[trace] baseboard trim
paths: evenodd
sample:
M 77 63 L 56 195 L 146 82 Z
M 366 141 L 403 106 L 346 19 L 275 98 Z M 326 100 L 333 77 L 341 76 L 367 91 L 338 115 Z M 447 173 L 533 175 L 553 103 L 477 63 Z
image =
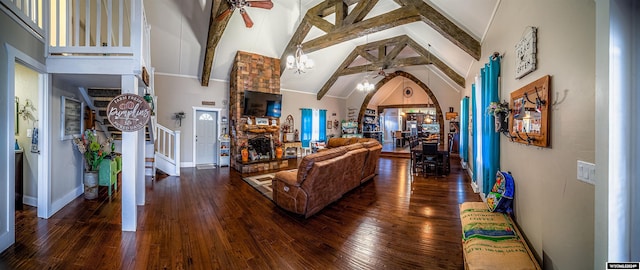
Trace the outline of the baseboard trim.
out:
M 186 167 L 188 168 L 195 167 L 194 163 L 192 162 L 181 162 L 180 165 L 180 167 Z
M 37 197 L 27 196 L 23 196 L 23 204 L 25 204 L 33 207 L 37 207 Z
M 84 193 L 84 185 L 79 185 L 81 186 L 77 187 L 66 194 L 61 198 L 53 202 L 52 202 L 50 210 L 47 218 L 50 217 L 60 210 L 65 206 L 76 198 Z

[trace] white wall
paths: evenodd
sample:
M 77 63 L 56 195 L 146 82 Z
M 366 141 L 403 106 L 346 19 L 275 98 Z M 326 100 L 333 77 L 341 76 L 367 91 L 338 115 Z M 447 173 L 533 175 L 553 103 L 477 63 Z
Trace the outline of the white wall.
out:
M 594 111 L 595 95 L 595 6 L 594 0 L 577 0 L 555 1 L 551 0 L 533 1 L 502 1 L 482 45 L 482 60 L 473 65 L 467 80 L 468 88 L 461 94 L 471 96 L 470 83 L 493 52 L 505 53 L 501 63 L 501 97 L 506 100 L 511 92 L 547 74 L 551 75 L 552 102 L 559 102 L 552 105 L 550 123 L 551 148 L 539 148 L 511 142 L 505 137 L 501 137 L 501 170 L 511 171 L 516 182 L 515 209 L 516 220 L 538 257 L 543 258 L 544 269 L 593 269 L 594 243 L 594 186 L 576 180 L 576 161 L 581 160 L 593 163 L 595 158 L 595 115 Z M 515 73 L 514 45 L 518 42 L 526 26 L 538 27 L 538 69 L 520 80 L 514 79 Z M 563 94 L 566 89 L 566 100 Z
M 62 84 L 54 75 L 52 78 L 52 84 L 53 88 L 50 92 L 50 114 L 51 156 L 50 160 L 51 164 L 50 192 L 51 202 L 51 215 L 75 198 L 83 193 L 83 160 L 82 156 L 70 139 L 66 140 L 61 140 L 61 97 L 64 96 L 82 100 L 77 89 L 71 86 Z
M 37 200 L 38 168 L 38 154 L 30 152 L 31 138 L 27 136 L 27 130 L 30 129 L 32 130 L 36 123 L 28 118 L 26 120 L 21 116 L 18 117 L 19 129 L 19 134 L 15 136 L 20 146 L 23 150 L 23 182 L 24 202 L 33 206 L 37 206 Z M 19 109 L 23 109 L 28 99 L 36 110 L 29 109 L 34 118 L 38 119 L 39 110 L 38 106 L 39 98 L 38 73 L 20 64 L 16 64 L 15 77 L 15 96 L 19 98 Z
M 181 131 L 181 163 L 185 163 L 192 164 L 193 160 L 193 107 L 203 107 L 218 108 L 222 109 L 221 116 L 228 117 L 228 110 L 229 90 L 229 86 L 228 82 L 224 82 L 211 80 L 208 87 L 201 86 L 199 79 L 192 77 L 178 76 L 155 73 L 155 93 L 158 98 L 158 104 L 156 114 L 158 123 L 170 129 Z M 184 112 L 186 116 L 181 122 L 181 126 L 175 119 L 174 114 L 178 112 Z M 215 106 L 206 106 L 202 105 L 202 101 L 215 101 Z
M 281 89 L 282 99 L 282 105 L 281 124 L 289 114 L 294 118 L 294 129 L 300 130 L 301 124 L 301 108 L 320 109 L 327 109 L 327 121 L 332 121 L 337 119 L 340 122 L 347 118 L 346 105 L 346 100 L 344 99 L 333 97 L 324 97 L 320 100 L 317 101 L 316 94 L 312 94 L 289 90 Z M 339 137 L 341 130 L 339 125 L 338 129 L 333 128 L 327 130 L 327 136 L 333 134 Z M 332 116 L 335 112 L 336 116 Z

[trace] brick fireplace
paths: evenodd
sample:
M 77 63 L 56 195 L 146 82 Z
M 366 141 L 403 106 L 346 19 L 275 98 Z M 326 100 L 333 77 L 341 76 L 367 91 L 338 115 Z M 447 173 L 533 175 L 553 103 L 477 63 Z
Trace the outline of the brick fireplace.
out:
M 278 160 L 274 158 L 273 149 L 273 139 L 279 138 L 280 119 L 271 117 L 266 125 L 257 125 L 255 118 L 243 116 L 244 91 L 248 90 L 276 94 L 280 94 L 280 59 L 246 52 L 238 51 L 230 74 L 229 116 L 231 120 L 231 166 L 242 173 L 247 173 L 278 169 L 288 167 L 289 160 L 284 159 Z M 240 146 L 253 144 L 252 149 L 258 158 L 247 162 L 241 162 Z

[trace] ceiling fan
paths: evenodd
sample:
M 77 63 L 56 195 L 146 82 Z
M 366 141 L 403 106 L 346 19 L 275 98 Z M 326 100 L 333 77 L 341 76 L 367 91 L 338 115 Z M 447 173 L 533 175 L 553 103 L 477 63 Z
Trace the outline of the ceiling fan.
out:
M 235 9 L 239 9 L 242 17 L 247 28 L 251 28 L 253 26 L 253 22 L 246 11 L 244 7 L 250 7 L 261 8 L 270 10 L 273 6 L 272 0 L 256 0 L 252 1 L 244 0 L 227 0 L 231 6 L 226 10 L 217 16 L 216 19 L 218 21 L 222 21 L 228 16 L 230 16 Z
M 373 78 L 376 78 L 380 76 L 385 77 L 387 77 L 389 75 L 385 70 L 384 71 L 385 67 L 386 66 L 381 67 L 377 73 Z

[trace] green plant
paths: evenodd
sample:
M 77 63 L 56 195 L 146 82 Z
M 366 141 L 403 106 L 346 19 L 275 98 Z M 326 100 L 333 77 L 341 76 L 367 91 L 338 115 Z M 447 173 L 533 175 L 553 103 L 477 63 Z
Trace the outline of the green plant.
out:
M 507 102 L 491 102 L 487 108 L 487 113 L 491 115 L 495 115 L 500 113 L 504 113 L 509 114 L 510 110 Z
M 83 154 L 83 158 L 85 162 L 85 170 L 90 171 L 97 171 L 102 160 L 107 156 L 111 154 L 114 150 L 113 138 L 109 137 L 107 140 L 102 143 L 98 142 L 98 137 L 95 130 L 86 129 L 81 137 L 77 137 L 73 139 L 73 142 L 77 147 L 80 153 Z

